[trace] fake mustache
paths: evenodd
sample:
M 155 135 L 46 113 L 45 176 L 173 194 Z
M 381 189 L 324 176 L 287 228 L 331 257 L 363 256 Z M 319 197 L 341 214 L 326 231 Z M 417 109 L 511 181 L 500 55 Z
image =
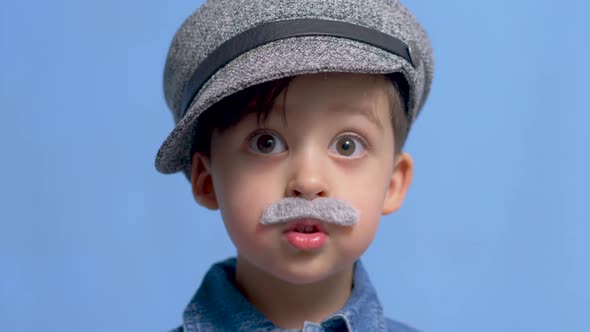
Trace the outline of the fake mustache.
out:
M 263 224 L 271 224 L 284 223 L 295 220 L 304 219 L 314 219 L 342 226 L 351 226 L 357 223 L 359 219 L 359 211 L 346 202 L 338 199 L 321 197 L 312 200 L 296 197 L 287 197 L 272 203 L 264 210 L 260 223 Z

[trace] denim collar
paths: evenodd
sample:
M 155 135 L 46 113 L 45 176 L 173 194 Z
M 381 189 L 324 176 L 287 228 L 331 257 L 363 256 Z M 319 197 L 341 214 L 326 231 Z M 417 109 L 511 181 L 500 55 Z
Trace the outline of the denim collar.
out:
M 219 330 L 257 330 L 279 332 L 284 330 L 277 327 L 255 308 L 247 300 L 236 287 L 234 282 L 236 263 L 236 258 L 231 258 L 224 261 L 214 264 L 207 273 L 199 289 L 185 310 L 183 317 L 183 326 L 185 332 Z M 349 298 L 343 308 L 323 321 L 318 325 L 306 321 L 305 326 L 315 326 L 311 330 L 376 331 L 387 331 L 387 322 L 375 291 L 361 262 L 357 261 L 354 265 L 354 285 Z M 309 330 L 304 327 L 304 331 Z

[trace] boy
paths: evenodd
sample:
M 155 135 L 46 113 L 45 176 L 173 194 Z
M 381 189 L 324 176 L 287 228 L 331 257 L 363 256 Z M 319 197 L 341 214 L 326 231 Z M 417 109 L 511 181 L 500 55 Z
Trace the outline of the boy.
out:
M 189 180 L 197 203 L 207 208 L 220 210 L 227 232 L 237 249 L 237 257 L 213 265 L 184 313 L 183 325 L 177 331 L 216 331 L 251 330 L 280 331 L 287 329 L 310 331 L 415 331 L 404 324 L 385 318 L 376 294 L 359 259 L 373 239 L 381 215 L 392 213 L 400 207 L 412 178 L 413 160 L 402 148 L 410 127 L 427 97 L 432 79 L 433 63 L 431 47 L 424 31 L 408 10 L 395 0 L 303 0 L 299 1 L 255 0 L 209 0 L 189 17 L 176 34 L 169 53 L 164 74 L 165 96 L 178 124 L 157 153 L 156 168 L 163 173 L 183 171 Z

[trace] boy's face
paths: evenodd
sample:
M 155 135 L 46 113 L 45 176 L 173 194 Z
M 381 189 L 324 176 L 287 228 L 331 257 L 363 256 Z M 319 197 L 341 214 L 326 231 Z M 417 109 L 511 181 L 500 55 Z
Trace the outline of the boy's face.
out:
M 197 153 L 193 161 L 193 191 L 198 202 L 209 208 L 220 209 L 227 231 L 238 251 L 238 264 L 247 264 L 284 281 L 296 284 L 305 284 L 319 281 L 350 268 L 369 246 L 376 232 L 381 215 L 395 211 L 399 208 L 412 177 L 412 161 L 409 155 L 403 153 L 394 158 L 394 141 L 386 79 L 381 75 L 331 73 L 297 76 L 277 99 L 266 124 L 259 126 L 256 113 L 249 114 L 236 125 L 221 133 L 214 131 L 211 140 L 211 155 L 209 159 Z M 359 222 L 351 227 L 323 224 L 326 240 L 319 248 L 305 249 L 295 247 L 286 237 L 286 232 L 294 223 L 263 225 L 259 222 L 265 207 L 278 200 L 292 195 L 311 200 L 320 197 L 338 198 L 349 203 L 360 212 Z M 285 119 L 280 113 L 284 107 Z

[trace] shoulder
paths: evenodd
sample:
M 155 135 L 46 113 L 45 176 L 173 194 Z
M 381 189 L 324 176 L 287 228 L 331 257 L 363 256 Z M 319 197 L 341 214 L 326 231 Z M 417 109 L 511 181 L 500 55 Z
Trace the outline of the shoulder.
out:
M 182 325 L 178 327 L 169 331 L 170 332 L 184 332 L 184 329 Z
M 390 332 L 420 332 L 420 331 L 401 322 L 393 320 L 389 318 L 386 318 L 387 326 L 387 331 Z

